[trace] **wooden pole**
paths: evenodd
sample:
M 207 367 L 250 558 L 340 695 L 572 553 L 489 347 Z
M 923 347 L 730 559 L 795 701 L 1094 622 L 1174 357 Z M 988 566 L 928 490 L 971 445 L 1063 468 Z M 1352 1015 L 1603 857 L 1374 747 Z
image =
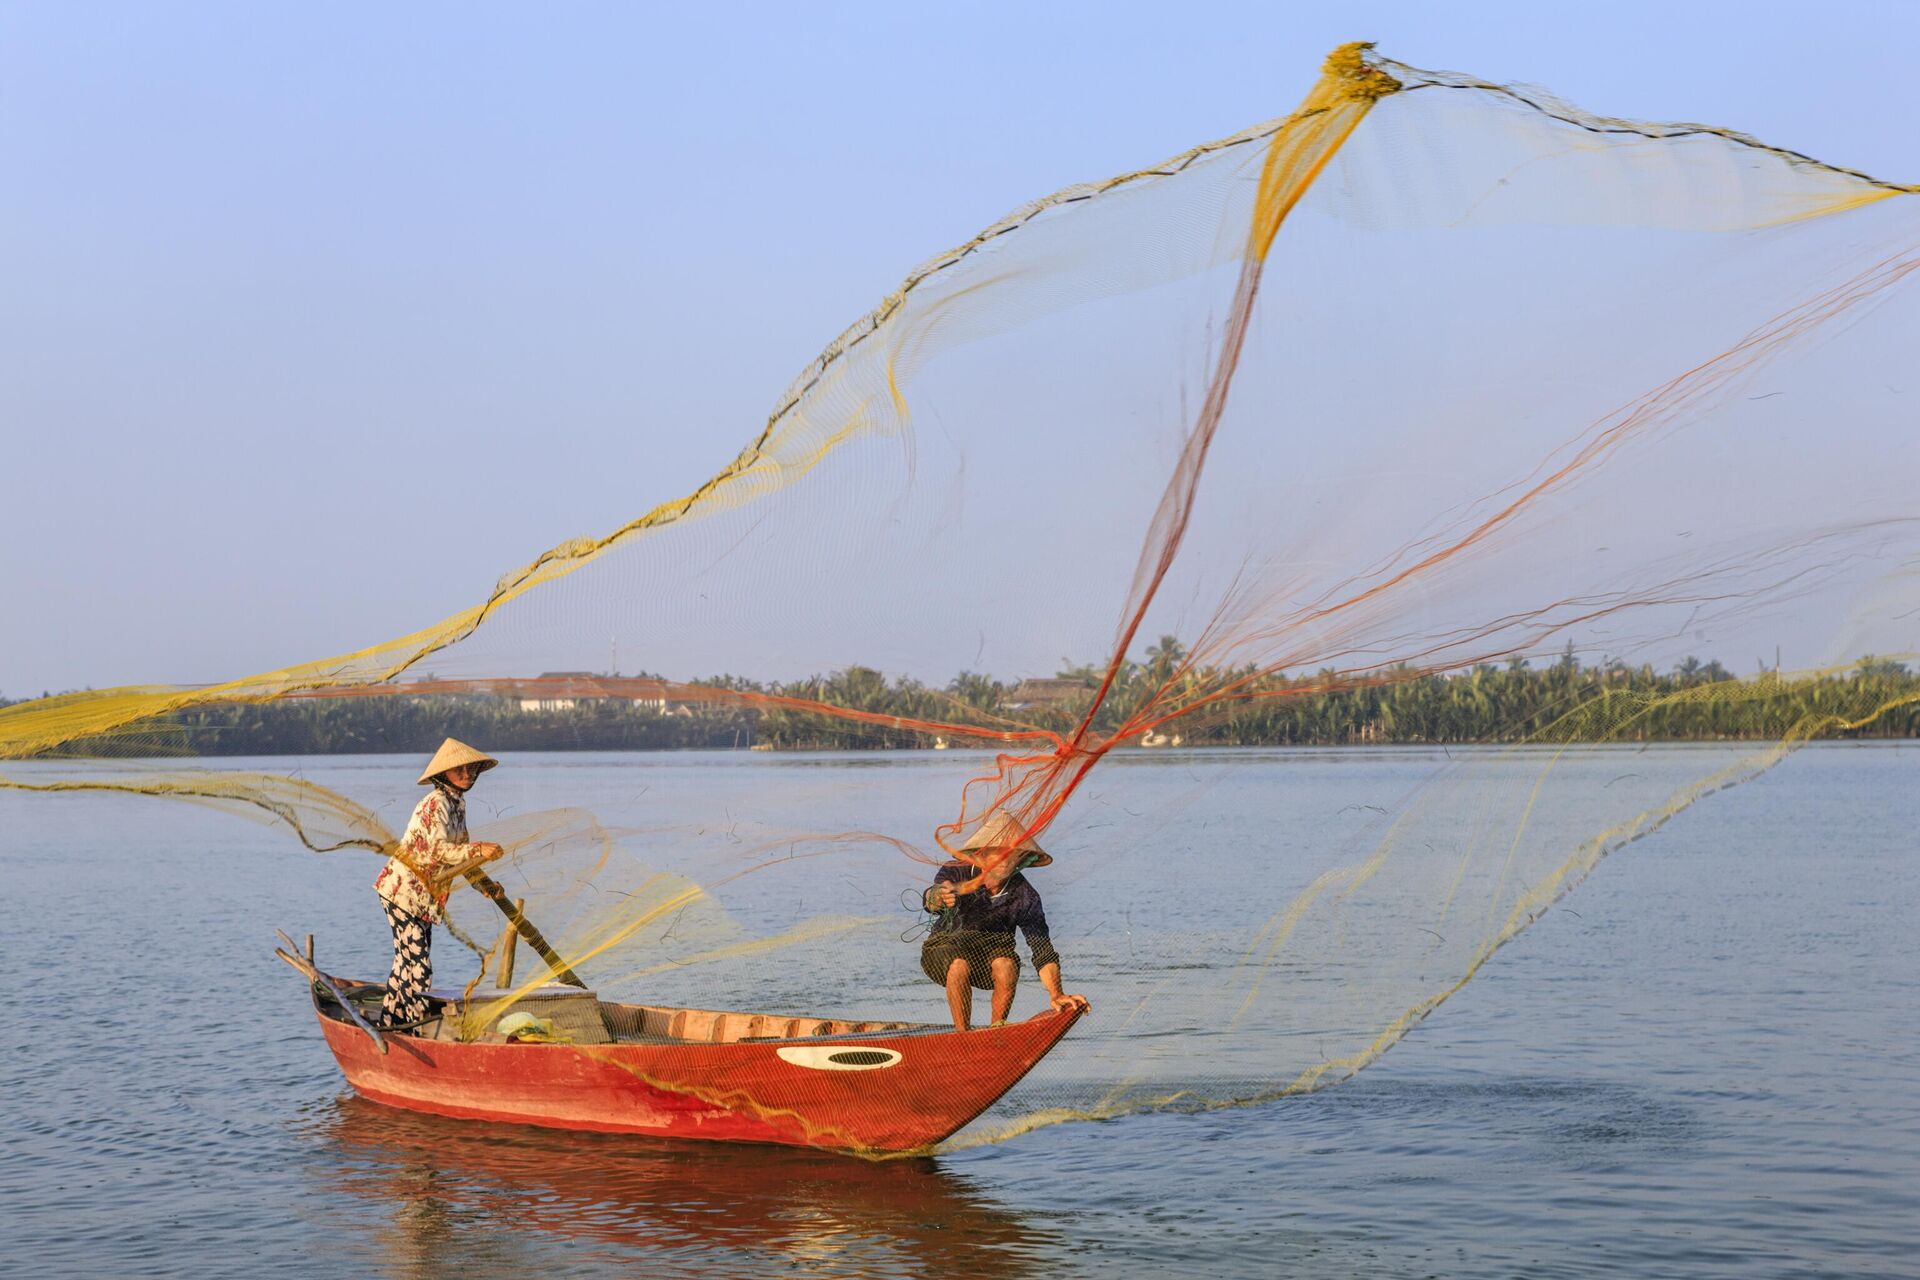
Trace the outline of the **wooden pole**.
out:
M 293 941 L 283 933 L 279 933 L 288 949 L 274 948 L 274 954 L 313 982 L 325 988 L 336 1000 L 352 1021 L 371 1038 L 383 1055 L 388 1052 L 388 1043 L 379 1031 L 366 1021 L 333 980 L 299 955 Z
M 587 985 L 555 951 L 540 932 L 508 898 L 504 889 L 476 867 L 470 867 L 460 873 L 499 909 L 518 933 L 541 958 L 560 982 L 584 989 Z
M 305 947 L 304 954 L 309 964 L 315 963 L 315 954 L 314 935 L 309 932 L 305 937 Z
M 497 976 L 497 986 L 503 990 L 512 989 L 515 963 L 515 954 L 518 935 L 517 929 L 510 923 L 503 932 L 500 947 L 501 959 Z M 514 916 L 524 919 L 524 898 L 515 899 L 513 906 Z
M 510 921 L 504 925 L 493 947 L 489 949 L 484 967 L 494 975 L 496 989 L 504 989 L 510 987 L 513 964 L 513 951 L 518 938 L 518 931 Z M 521 910 L 525 899 L 515 899 L 515 910 Z

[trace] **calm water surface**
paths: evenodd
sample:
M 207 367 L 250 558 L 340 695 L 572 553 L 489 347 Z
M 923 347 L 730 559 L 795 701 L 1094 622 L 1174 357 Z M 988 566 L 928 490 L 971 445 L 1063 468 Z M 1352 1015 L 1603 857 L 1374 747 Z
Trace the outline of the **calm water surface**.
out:
M 302 854 L 277 832 L 191 807 L 145 800 L 0 795 L 0 875 L 9 909 L 0 944 L 8 1050 L 0 1062 L 0 1273 L 41 1276 L 197 1276 L 958 1275 L 1920 1275 L 1920 964 L 1915 963 L 1920 749 L 1909 746 L 1814 747 L 1618 854 L 1402 1044 L 1355 1080 L 1326 1092 L 1243 1109 L 1062 1125 L 1001 1145 L 885 1165 L 775 1150 L 707 1148 L 464 1124 L 391 1111 L 351 1098 L 318 1038 L 299 984 L 269 954 L 273 926 L 318 933 L 323 965 L 348 972 L 383 971 L 385 941 L 364 856 Z M 774 781 L 844 805 L 848 824 L 916 830 L 895 799 L 931 756 L 773 758 L 744 755 L 522 757 L 491 803 L 603 800 L 616 776 L 633 806 L 677 805 L 677 821 Z M 1316 796 L 1394 795 L 1432 759 L 1423 753 L 1346 751 L 1135 757 L 1129 785 L 1201 788 L 1195 807 L 1245 824 L 1285 824 Z M 409 760 L 252 761 L 312 777 L 405 818 Z M 940 1000 L 902 951 L 876 962 L 875 998 L 932 1019 Z M 1065 875 L 1047 886 L 1049 910 L 1068 919 L 1098 881 Z M 805 981 L 791 977 L 766 1005 L 805 999 Z M 1601 786 L 1616 760 L 1586 766 Z

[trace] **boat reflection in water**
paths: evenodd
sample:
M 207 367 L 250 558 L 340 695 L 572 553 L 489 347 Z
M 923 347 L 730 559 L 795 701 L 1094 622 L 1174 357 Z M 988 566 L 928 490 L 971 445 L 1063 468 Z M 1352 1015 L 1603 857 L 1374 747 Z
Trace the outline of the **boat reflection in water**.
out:
M 692 1143 L 442 1119 L 342 1096 L 319 1117 L 328 1197 L 339 1191 L 391 1206 L 373 1246 L 382 1274 L 409 1277 L 453 1273 L 474 1280 L 493 1275 L 577 1274 L 601 1264 L 612 1270 L 644 1267 L 644 1274 L 749 1274 L 795 1270 L 836 1275 L 1028 1275 L 1062 1243 L 1052 1230 L 1029 1225 L 983 1187 L 924 1158 L 880 1162 L 772 1146 Z

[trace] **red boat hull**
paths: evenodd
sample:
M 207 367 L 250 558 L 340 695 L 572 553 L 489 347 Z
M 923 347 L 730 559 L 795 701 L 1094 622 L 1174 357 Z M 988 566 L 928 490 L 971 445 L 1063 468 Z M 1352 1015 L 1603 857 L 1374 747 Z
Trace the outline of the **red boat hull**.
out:
M 949 1136 L 991 1106 L 1062 1038 L 1079 1014 L 1049 1012 L 1025 1022 L 962 1033 L 938 1029 L 880 1032 L 870 1035 L 715 1043 L 460 1043 L 388 1033 L 385 1054 L 356 1026 L 320 1014 L 323 1033 L 349 1084 L 364 1097 L 384 1104 L 444 1116 L 568 1129 L 721 1141 L 774 1143 L 860 1152 L 893 1153 L 924 1150 Z

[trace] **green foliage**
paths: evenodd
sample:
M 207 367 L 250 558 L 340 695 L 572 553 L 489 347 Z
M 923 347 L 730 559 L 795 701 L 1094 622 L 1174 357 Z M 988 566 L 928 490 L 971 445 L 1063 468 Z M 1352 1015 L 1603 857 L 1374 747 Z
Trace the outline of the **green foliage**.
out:
M 525 710 L 507 698 L 475 695 L 309 699 L 197 708 L 141 727 L 138 735 L 114 739 L 113 755 L 290 755 L 430 751 L 449 735 L 502 751 L 729 749 L 761 744 L 790 749 L 896 749 L 932 746 L 934 734 L 903 723 L 858 723 L 811 711 L 703 701 L 671 704 L 666 710 L 613 699 L 580 701 L 566 710 Z M 1722 664 L 1689 657 L 1664 674 L 1618 662 L 1583 667 L 1569 652 L 1539 670 L 1520 659 L 1442 677 L 1390 671 L 1373 687 L 1349 688 L 1332 673 L 1263 679 L 1250 687 L 1261 694 L 1164 727 L 1190 745 L 1462 744 L 1520 742 L 1594 699 L 1626 697 L 1641 701 L 1731 679 Z M 1006 710 L 1016 685 L 973 671 L 959 673 L 942 690 L 859 666 L 792 683 L 768 685 L 725 674 L 698 683 L 710 687 L 802 698 L 905 722 L 973 722 L 998 714 L 1066 733 L 1085 716 L 1101 669 L 1063 662 L 1062 676 L 1089 685 L 1082 697 Z M 1779 738 L 1804 716 L 1920 692 L 1920 677 L 1901 663 L 1868 657 L 1843 676 L 1803 683 L 1759 706 L 1743 699 L 1702 698 L 1664 704 L 1633 720 L 1631 739 L 1669 741 Z M 1093 727 L 1114 732 L 1165 683 L 1215 685 L 1220 672 L 1179 672 L 1184 648 L 1170 635 L 1150 647 L 1146 664 L 1123 663 Z M 1920 708 L 1906 706 L 1874 723 L 1871 737 L 1920 736 Z M 96 753 L 109 744 L 78 744 L 77 754 Z

